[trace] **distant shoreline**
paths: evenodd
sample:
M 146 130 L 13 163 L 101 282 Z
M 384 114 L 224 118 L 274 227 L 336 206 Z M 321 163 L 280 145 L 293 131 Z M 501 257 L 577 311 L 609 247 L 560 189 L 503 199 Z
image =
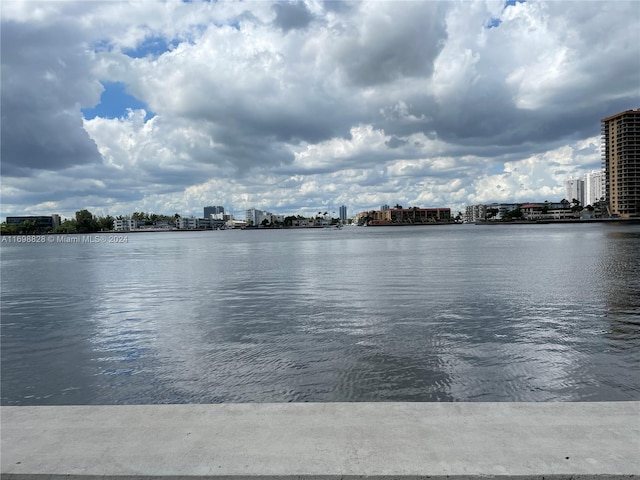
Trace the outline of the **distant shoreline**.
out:
M 640 218 L 599 218 L 595 219 L 545 219 L 535 220 L 513 221 L 508 222 L 496 221 L 482 221 L 470 222 L 471 224 L 480 225 L 525 225 L 548 224 L 555 224 L 600 223 L 629 223 L 633 224 L 640 223 Z
M 378 224 L 357 226 L 359 225 L 351 225 L 357 227 L 431 227 L 449 225 L 475 225 L 479 226 L 534 225 L 563 224 L 587 224 L 591 223 L 610 224 L 640 224 L 640 218 L 608 218 L 586 219 L 552 219 L 509 221 L 508 222 L 491 220 L 470 222 L 448 222 L 426 223 Z M 186 232 L 212 232 L 218 229 L 135 229 L 137 230 L 119 231 L 109 231 L 78 233 L 56 232 L 13 233 L 0 232 L 0 236 L 24 236 L 63 235 L 122 235 L 144 233 Z M 261 231 L 286 230 L 325 229 L 332 230 L 339 230 L 339 228 L 318 226 L 311 226 L 309 227 L 245 227 L 222 230 L 238 230 Z

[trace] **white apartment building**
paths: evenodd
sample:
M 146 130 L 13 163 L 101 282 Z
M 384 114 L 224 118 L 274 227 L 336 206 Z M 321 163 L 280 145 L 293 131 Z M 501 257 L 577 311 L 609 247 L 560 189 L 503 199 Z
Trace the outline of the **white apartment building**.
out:
M 483 204 L 466 206 L 464 216 L 464 222 L 472 222 L 488 220 L 501 220 L 507 212 L 514 211 L 518 206 L 518 204 L 512 203 L 494 203 L 490 204 Z
M 271 222 L 271 218 L 272 214 L 270 212 L 264 211 L 257 209 L 254 208 L 246 210 L 246 221 L 248 225 L 252 225 L 257 226 L 261 225 L 265 219 L 269 222 Z
M 136 220 L 129 218 L 122 219 L 114 219 L 114 231 L 127 231 L 136 230 L 138 226 L 138 222 Z
M 465 210 L 464 221 L 467 222 L 473 222 L 485 220 L 487 212 L 486 211 L 488 206 L 481 204 L 477 205 L 472 205 L 466 206 Z
M 605 194 L 604 187 L 604 172 L 600 170 L 595 170 L 585 176 L 585 191 L 584 206 L 590 205 L 595 206 Z

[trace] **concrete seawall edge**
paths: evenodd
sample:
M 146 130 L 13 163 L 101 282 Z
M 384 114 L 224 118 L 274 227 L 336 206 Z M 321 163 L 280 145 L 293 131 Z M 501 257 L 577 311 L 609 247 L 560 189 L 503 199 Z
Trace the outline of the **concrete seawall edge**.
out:
M 640 476 L 640 402 L 505 403 L 342 403 L 87 406 L 1 407 L 0 477 L 4 480 L 56 480 L 60 479 L 149 480 L 153 479 L 314 480 L 355 479 L 388 480 L 508 478 L 528 479 L 626 479 Z

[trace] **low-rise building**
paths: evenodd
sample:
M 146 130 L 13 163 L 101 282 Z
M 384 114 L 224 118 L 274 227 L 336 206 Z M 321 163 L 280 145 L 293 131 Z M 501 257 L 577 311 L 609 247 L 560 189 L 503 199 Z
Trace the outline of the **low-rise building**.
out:
M 127 217 L 125 218 L 118 218 L 114 219 L 114 231 L 130 231 L 138 229 L 138 221 Z
M 264 224 L 265 220 L 269 224 L 284 223 L 285 215 L 277 215 L 267 211 L 263 211 L 258 209 L 253 208 L 246 210 L 246 221 L 247 225 L 259 226 Z
M 23 223 L 27 222 L 32 225 L 35 230 L 44 232 L 52 230 L 56 228 L 60 225 L 60 218 L 58 214 L 47 216 L 8 216 L 5 223 L 9 226 L 15 226 L 19 227 Z
M 416 225 L 431 224 L 441 222 L 449 222 L 451 219 L 451 213 L 450 208 L 426 208 L 413 207 L 409 208 L 392 208 L 385 210 L 373 210 L 359 213 L 356 217 L 357 223 L 366 223 L 371 226 L 398 225 Z
M 176 219 L 176 228 L 179 229 L 183 230 L 194 229 L 198 228 L 197 225 L 197 220 L 195 217 L 191 216 L 192 217 L 180 217 Z

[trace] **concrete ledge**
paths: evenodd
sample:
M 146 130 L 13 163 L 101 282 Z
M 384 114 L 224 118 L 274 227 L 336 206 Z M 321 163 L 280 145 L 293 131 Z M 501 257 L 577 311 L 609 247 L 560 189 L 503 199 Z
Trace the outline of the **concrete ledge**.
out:
M 338 478 L 401 479 L 461 479 L 482 477 L 536 479 L 551 477 L 561 479 L 627 478 L 640 476 L 640 402 L 597 402 L 591 403 L 362 403 L 103 406 L 1 407 L 1 479 L 51 479 L 100 477 L 104 479 L 189 479 L 200 478 L 333 480 Z

